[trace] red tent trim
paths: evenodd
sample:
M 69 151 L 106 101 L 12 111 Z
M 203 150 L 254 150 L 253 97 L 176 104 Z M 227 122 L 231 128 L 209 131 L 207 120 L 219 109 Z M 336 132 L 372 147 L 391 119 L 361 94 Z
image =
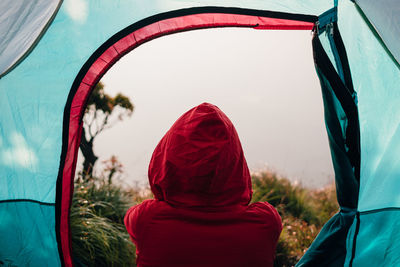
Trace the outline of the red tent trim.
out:
M 174 33 L 198 29 L 222 27 L 246 27 L 255 29 L 286 30 L 312 30 L 318 18 L 314 16 L 301 15 L 264 11 L 251 10 L 232 8 L 221 8 L 222 13 L 217 12 L 203 13 L 207 8 L 194 8 L 182 10 L 187 15 L 165 18 L 168 13 L 160 14 L 161 18 L 154 18 L 156 21 L 127 33 L 123 29 L 123 35 L 109 45 L 111 39 L 115 39 L 118 34 L 114 36 L 97 50 L 82 68 L 73 85 L 65 108 L 64 117 L 63 148 L 61 159 L 59 176 L 57 182 L 56 218 L 57 236 L 61 260 L 65 266 L 72 266 L 72 254 L 69 219 L 73 190 L 73 184 L 77 158 L 83 124 L 82 120 L 89 95 L 96 84 L 105 73 L 114 64 L 123 56 L 138 46 L 155 38 Z M 272 17 L 252 14 L 256 12 L 262 12 L 273 15 Z M 247 12 L 251 15 L 242 14 Z M 293 19 L 298 16 L 299 20 Z M 219 8 L 208 8 L 214 10 Z

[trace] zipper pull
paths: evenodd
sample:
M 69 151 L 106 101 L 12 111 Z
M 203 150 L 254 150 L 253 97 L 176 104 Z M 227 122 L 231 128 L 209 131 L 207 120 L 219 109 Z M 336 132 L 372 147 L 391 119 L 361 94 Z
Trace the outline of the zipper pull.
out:
M 332 22 L 328 24 L 325 26 L 326 35 L 330 34 L 328 35 L 333 36 L 334 34 L 333 24 Z

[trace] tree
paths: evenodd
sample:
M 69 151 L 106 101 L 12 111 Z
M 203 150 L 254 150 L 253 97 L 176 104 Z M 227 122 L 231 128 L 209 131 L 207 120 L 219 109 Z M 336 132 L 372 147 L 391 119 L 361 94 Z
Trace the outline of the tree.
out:
M 112 183 L 112 179 L 115 175 L 124 173 L 123 172 L 123 166 L 122 164 L 115 155 L 112 155 L 110 159 L 104 161 L 101 163 L 105 164 L 104 170 L 104 174 L 108 174 L 107 175 L 108 184 L 111 185 Z
M 111 127 L 125 118 L 131 116 L 134 110 L 134 106 L 128 97 L 120 93 L 118 93 L 114 98 L 104 92 L 104 84 L 100 81 L 94 88 L 88 101 L 87 106 L 83 120 L 84 123 L 82 133 L 80 148 L 84 157 L 83 170 L 84 176 L 91 176 L 95 164 L 98 158 L 94 153 L 93 146 L 94 139 L 103 131 Z

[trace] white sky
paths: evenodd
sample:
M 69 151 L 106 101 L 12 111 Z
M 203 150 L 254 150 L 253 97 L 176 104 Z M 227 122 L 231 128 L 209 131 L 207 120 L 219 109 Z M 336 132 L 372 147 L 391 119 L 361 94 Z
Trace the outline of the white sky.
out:
M 121 59 L 103 78 L 106 92 L 112 95 L 121 92 L 129 96 L 136 107 L 132 117 L 103 132 L 95 141 L 95 151 L 100 157 L 100 161 L 116 154 L 125 167 L 124 181 L 130 184 L 147 182 L 147 170 L 151 154 L 160 139 L 178 117 L 191 108 L 203 102 L 209 102 L 218 106 L 232 120 L 239 134 L 247 161 L 252 171 L 269 168 L 300 182 L 304 185 L 316 187 L 325 185 L 333 181 L 333 173 L 326 132 L 323 120 L 323 106 L 319 83 L 313 63 L 310 31 L 266 31 L 247 29 L 230 29 L 224 28 L 192 31 L 163 37 L 149 42 L 139 47 Z

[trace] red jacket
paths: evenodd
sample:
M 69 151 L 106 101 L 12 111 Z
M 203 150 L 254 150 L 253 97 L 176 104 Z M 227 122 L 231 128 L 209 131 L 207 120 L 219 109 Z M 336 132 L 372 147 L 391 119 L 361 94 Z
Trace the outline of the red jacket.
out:
M 251 178 L 237 133 L 233 125 L 226 115 L 215 106 L 207 103 L 203 103 L 187 112 L 179 118 L 158 144 L 153 154 L 149 168 L 149 178 L 151 189 L 155 197 L 129 209 L 125 217 L 126 228 L 137 248 L 137 263 L 138 267 L 157 266 L 180 266 L 184 267 L 199 266 L 258 266 L 272 266 L 276 246 L 282 227 L 280 216 L 274 208 L 266 202 L 253 203 L 249 205 L 252 195 Z

